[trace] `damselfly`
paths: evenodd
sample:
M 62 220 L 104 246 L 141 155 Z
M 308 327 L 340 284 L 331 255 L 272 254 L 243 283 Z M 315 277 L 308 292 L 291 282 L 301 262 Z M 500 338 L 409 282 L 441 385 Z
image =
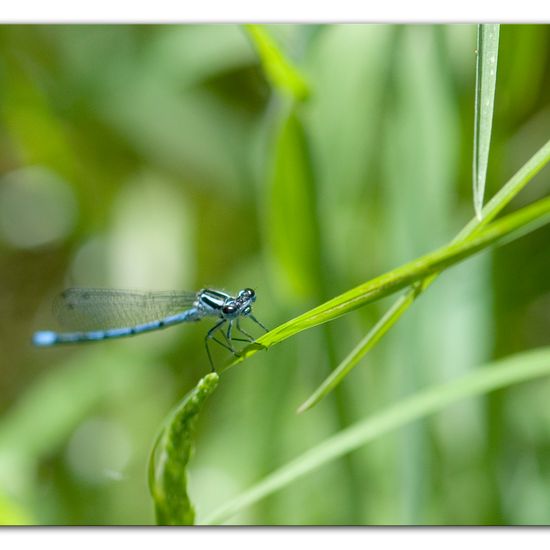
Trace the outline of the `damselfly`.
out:
M 237 356 L 232 341 L 254 341 L 253 337 L 240 326 L 240 318 L 249 318 L 267 332 L 267 328 L 252 315 L 252 305 L 256 299 L 255 291 L 249 288 L 242 289 L 235 297 L 219 290 L 205 289 L 195 293 L 174 291 L 150 292 L 123 290 L 74 288 L 63 291 L 54 302 L 54 311 L 61 324 L 78 332 L 38 331 L 33 336 L 33 343 L 38 346 L 46 347 L 60 344 L 77 343 L 132 336 L 186 322 L 197 321 L 209 317 L 216 318 L 217 322 L 207 333 L 204 341 L 211 368 L 215 371 L 208 341 L 213 340 Z M 232 331 L 234 327 L 246 340 L 234 337 Z M 224 341 L 217 339 L 217 332 L 223 336 Z

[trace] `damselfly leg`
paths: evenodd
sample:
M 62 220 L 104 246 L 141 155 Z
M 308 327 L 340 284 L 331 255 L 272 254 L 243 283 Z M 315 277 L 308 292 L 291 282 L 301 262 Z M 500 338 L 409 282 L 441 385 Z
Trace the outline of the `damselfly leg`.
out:
M 234 337 L 232 334 L 233 320 L 229 321 L 229 325 L 227 331 L 228 332 L 224 335 L 229 345 L 232 349 L 232 341 L 245 342 L 249 342 L 248 338 L 247 340 L 240 338 Z M 239 319 L 237 317 L 236 323 L 238 331 L 239 329 Z M 238 354 L 234 349 L 230 350 L 236 355 L 238 355 Z
M 205 345 L 210 364 L 211 366 L 212 372 L 216 372 L 208 343 L 211 339 L 232 353 L 233 355 L 238 356 L 238 352 L 235 350 L 231 344 L 231 329 L 233 321 L 229 321 L 229 325 L 228 327 L 227 334 L 222 330 L 223 326 L 227 321 L 226 319 L 222 319 L 213 327 L 209 330 L 205 338 Z M 215 337 L 217 332 L 221 332 L 221 333 L 227 341 L 229 345 L 221 341 Z
M 242 328 L 240 325 L 240 319 L 237 319 L 236 324 L 236 329 L 241 333 L 246 336 L 247 339 L 242 341 L 254 342 L 254 337 L 243 329 Z
M 269 332 L 269 329 L 268 329 L 258 320 L 251 314 L 247 316 L 251 319 L 262 328 L 264 329 L 266 333 Z

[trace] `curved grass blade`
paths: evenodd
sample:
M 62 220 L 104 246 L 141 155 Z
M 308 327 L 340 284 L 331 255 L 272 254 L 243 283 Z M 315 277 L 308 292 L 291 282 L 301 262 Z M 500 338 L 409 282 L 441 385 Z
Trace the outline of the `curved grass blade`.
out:
M 309 85 L 306 79 L 290 60 L 287 58 L 267 31 L 263 26 L 259 25 L 248 24 L 243 26 L 251 39 L 260 58 L 265 73 L 274 88 L 290 96 L 295 100 L 300 101 L 307 99 L 310 93 Z
M 330 374 L 303 404 L 298 408 L 298 412 L 303 412 L 316 404 L 341 382 L 346 375 L 357 365 L 360 360 L 382 337 L 399 319 L 421 293 L 432 284 L 439 274 L 434 274 L 421 283 L 413 286 L 401 297 L 394 303 L 382 318 L 367 334 L 356 347 Z M 503 209 L 550 160 L 550 140 L 501 188 L 501 189 L 487 204 L 483 209 L 483 216 L 481 220 L 474 217 L 455 238 L 452 242 L 459 242 L 470 237 L 479 231 Z
M 499 24 L 482 24 L 478 25 L 477 40 L 476 79 L 475 104 L 473 168 L 473 197 L 475 213 L 478 219 L 482 220 L 482 210 L 490 146 L 496 83 L 499 37 Z
M 337 318 L 353 310 L 391 294 L 441 271 L 500 241 L 509 241 L 536 229 L 550 222 L 550 197 L 538 201 L 491 224 L 480 231 L 476 232 L 470 237 L 450 244 L 433 252 L 412 261 L 362 284 L 277 327 L 261 337 L 242 351 L 240 356 L 230 366 L 235 365 L 260 350 L 268 348 L 302 331 Z M 422 283 L 423 288 L 432 281 L 427 280 Z
M 541 377 L 550 375 L 550 346 L 505 358 L 453 381 L 430 388 L 398 402 L 336 434 L 280 468 L 240 495 L 222 506 L 199 523 L 204 524 L 217 524 L 225 522 L 236 513 L 287 486 L 297 479 L 330 462 L 392 431 L 431 414 L 442 410 L 460 400 L 486 394 L 498 389 Z
M 149 461 L 149 488 L 154 501 L 157 523 L 161 525 L 194 525 L 195 512 L 187 492 L 187 480 L 186 467 L 192 453 L 195 425 L 200 411 L 205 400 L 217 387 L 219 376 L 215 373 L 210 373 L 199 381 L 196 387 L 184 397 L 167 419 L 156 440 Z

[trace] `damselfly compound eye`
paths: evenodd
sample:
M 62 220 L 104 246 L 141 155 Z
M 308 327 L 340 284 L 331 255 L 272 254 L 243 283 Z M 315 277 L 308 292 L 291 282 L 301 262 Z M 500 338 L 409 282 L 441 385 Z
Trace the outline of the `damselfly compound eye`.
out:
M 238 308 L 235 304 L 228 304 L 224 306 L 223 305 L 222 311 L 225 315 L 229 315 L 233 314 L 237 312 Z
M 250 288 L 245 288 L 247 289 L 242 290 L 240 294 L 240 296 L 249 300 L 254 301 L 255 301 L 256 295 L 255 297 L 255 292 L 254 290 Z

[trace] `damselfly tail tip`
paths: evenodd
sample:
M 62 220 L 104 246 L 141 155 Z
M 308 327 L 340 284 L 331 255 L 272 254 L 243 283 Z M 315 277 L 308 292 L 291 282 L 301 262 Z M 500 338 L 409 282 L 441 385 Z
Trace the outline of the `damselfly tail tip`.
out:
M 49 331 L 39 331 L 34 333 L 32 340 L 34 345 L 39 347 L 50 346 L 56 343 L 57 337 L 55 332 Z

